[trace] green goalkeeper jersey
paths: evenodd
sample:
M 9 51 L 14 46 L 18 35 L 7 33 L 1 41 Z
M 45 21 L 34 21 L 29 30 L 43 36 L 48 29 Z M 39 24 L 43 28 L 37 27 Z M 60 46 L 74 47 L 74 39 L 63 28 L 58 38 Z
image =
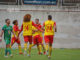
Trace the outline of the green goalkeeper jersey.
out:
M 9 39 L 10 41 L 11 37 L 11 33 L 13 29 L 12 26 L 10 26 L 4 25 L 2 29 L 4 32 L 4 40 Z

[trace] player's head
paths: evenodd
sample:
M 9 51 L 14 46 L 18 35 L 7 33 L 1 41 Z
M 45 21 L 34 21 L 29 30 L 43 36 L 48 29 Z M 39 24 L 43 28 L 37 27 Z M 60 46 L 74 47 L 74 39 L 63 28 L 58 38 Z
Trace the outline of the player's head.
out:
M 30 14 L 26 14 L 24 17 L 24 21 L 23 19 L 24 22 L 29 22 L 31 19 L 31 15 Z
M 18 25 L 18 21 L 16 20 L 14 20 L 13 23 L 14 25 Z
M 48 20 L 52 20 L 52 16 L 50 15 L 48 15 Z
M 38 24 L 39 24 L 39 19 L 35 19 L 35 23 Z
M 5 23 L 8 24 L 10 24 L 10 19 L 5 19 Z

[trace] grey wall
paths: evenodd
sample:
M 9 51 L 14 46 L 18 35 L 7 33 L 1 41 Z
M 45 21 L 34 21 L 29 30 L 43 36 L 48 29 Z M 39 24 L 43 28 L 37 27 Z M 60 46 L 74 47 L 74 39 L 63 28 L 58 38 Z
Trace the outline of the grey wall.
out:
M 65 11 L 68 9 L 65 10 L 60 8 L 59 8 L 55 6 L 0 6 L 0 9 L 7 10 L 8 11 L 2 11 L 0 10 L 0 32 L 2 27 L 5 23 L 5 19 L 8 18 L 12 19 L 11 20 L 11 23 L 14 19 L 18 19 L 19 23 L 19 28 L 21 26 L 23 18 L 24 15 L 28 13 L 32 15 L 32 19 L 34 22 L 35 18 L 39 18 L 41 23 L 43 23 L 46 19 L 47 21 L 47 17 L 50 13 L 53 17 L 53 20 L 56 21 L 57 25 L 57 33 L 55 33 L 54 42 L 53 47 L 58 48 L 80 48 L 80 14 L 79 9 L 74 10 L 74 12 L 71 12 L 71 9 L 70 12 Z M 21 33 L 20 40 L 21 38 L 22 48 L 24 43 L 23 38 Z M 0 47 L 5 47 L 4 44 L 5 46 L 4 39 L 2 43 L 0 43 Z M 9 9 L 15 10 L 13 9 L 18 10 L 22 10 L 20 11 L 12 11 Z M 18 44 L 16 44 L 12 47 L 14 47 Z

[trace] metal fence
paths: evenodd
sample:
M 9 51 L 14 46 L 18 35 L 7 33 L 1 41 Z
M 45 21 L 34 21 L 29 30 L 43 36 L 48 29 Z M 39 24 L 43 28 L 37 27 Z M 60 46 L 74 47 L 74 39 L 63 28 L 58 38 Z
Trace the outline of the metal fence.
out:
M 80 0 L 63 0 L 64 3 L 80 3 Z
M 0 5 L 14 5 L 18 3 L 18 0 L 0 0 Z
M 79 5 L 80 4 L 80 0 L 62 0 L 62 5 L 65 6 L 76 6 L 78 4 Z

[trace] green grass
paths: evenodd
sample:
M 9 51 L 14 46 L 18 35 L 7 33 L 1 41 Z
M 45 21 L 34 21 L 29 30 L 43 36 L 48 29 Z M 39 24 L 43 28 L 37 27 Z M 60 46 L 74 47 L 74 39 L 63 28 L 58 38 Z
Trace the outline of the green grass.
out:
M 80 60 L 80 49 L 53 49 L 52 57 L 51 60 Z M 45 55 L 38 55 L 37 52 L 38 52 L 37 49 L 32 49 L 31 56 L 32 57 L 27 57 L 27 54 L 26 56 L 22 55 L 20 55 L 18 54 L 18 50 L 17 49 L 13 50 L 12 49 L 13 57 L 11 57 L 5 58 L 4 55 L 4 49 L 0 49 L 0 60 L 48 60 L 47 56 Z

